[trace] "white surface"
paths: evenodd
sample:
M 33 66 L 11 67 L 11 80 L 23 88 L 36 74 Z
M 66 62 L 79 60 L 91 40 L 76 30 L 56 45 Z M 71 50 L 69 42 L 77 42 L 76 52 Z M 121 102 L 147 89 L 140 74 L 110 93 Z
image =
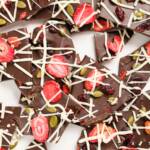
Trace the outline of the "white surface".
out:
M 59 144 L 47 144 L 49 150 L 75 150 L 76 148 L 76 143 L 79 136 L 80 136 L 81 128 L 77 126 L 73 125 L 69 125 L 69 126 L 58 143 Z M 73 40 L 78 53 L 83 57 L 85 54 L 93 58 L 95 58 L 94 49 L 94 44 L 93 39 L 94 33 L 90 32 L 86 32 L 81 34 L 80 33 L 72 35 L 73 39 Z M 0 83 L 0 102 L 3 102 L 4 104 L 14 106 L 18 105 L 19 98 L 20 94 L 20 92 L 17 88 L 13 81 L 8 81 Z M 136 34 L 135 36 L 129 44 L 127 45 L 126 46 L 123 51 L 123 55 L 124 55 L 134 50 L 140 45 L 148 40 L 149 39 L 139 34 Z M 25 136 L 20 140 L 18 146 L 14 149 L 17 150 L 25 150 L 27 145 L 32 141 L 32 137 L 30 136 Z M 113 72 L 117 73 L 118 63 L 119 58 L 116 58 L 116 59 L 106 64 L 106 66 L 110 68 Z M 147 88 L 150 89 L 150 86 L 148 85 L 147 84 Z

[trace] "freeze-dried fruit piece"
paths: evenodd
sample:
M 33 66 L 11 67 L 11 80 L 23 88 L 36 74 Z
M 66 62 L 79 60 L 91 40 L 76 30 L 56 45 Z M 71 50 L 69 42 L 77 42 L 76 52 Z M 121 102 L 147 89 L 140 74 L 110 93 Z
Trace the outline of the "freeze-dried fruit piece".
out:
M 49 64 L 46 65 L 46 71 L 53 76 L 57 78 L 63 78 L 69 75 L 70 71 L 69 66 L 67 66 L 67 62 L 66 58 L 62 55 L 53 55 L 49 63 Z
M 122 50 L 122 44 L 121 46 L 122 41 L 121 37 L 119 35 L 115 35 L 113 39 L 113 41 L 108 41 L 107 45 L 109 50 L 115 53 L 117 53 L 117 52 Z
M 19 38 L 17 37 L 8 37 L 8 39 L 7 39 L 9 44 L 12 46 L 10 47 L 17 48 L 21 45 L 21 42 Z
M 84 85 L 86 89 L 90 91 L 91 90 L 95 87 L 94 86 L 96 87 L 100 85 L 100 81 L 101 83 L 104 79 L 104 75 L 101 75 L 103 74 L 99 71 L 95 69 L 95 70 L 90 71 L 87 76 L 87 81 L 84 82 Z M 91 81 L 88 81 L 89 80 Z
M 95 13 L 93 8 L 90 4 L 86 3 L 82 3 L 84 4 L 80 4 L 76 9 L 73 15 L 73 19 L 75 23 L 75 25 L 79 26 L 80 27 L 81 27 L 87 24 L 93 23 L 96 18 L 95 17 Z
M 31 123 L 32 133 L 36 141 L 41 142 L 45 142 L 47 140 L 49 131 L 48 120 L 46 117 L 40 115 L 36 117 L 31 120 Z
M 4 39 L 0 37 L 0 62 L 11 62 L 14 58 L 14 50 Z
M 46 99 L 52 103 L 55 103 L 61 100 L 62 96 L 62 95 L 61 91 L 60 86 L 57 82 L 53 80 L 48 80 L 50 81 L 47 81 L 44 83 L 43 90 L 44 95 Z

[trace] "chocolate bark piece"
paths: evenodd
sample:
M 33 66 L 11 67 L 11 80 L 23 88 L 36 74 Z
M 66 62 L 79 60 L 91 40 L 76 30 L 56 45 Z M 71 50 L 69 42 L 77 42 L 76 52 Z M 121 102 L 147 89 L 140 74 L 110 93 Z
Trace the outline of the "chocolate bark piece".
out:
M 39 143 L 35 141 L 32 141 L 28 147 L 26 148 L 29 150 L 47 150 L 46 144 L 42 143 Z
M 149 55 L 148 46 L 147 46 L 149 42 L 139 48 L 135 51 L 127 56 L 121 58 L 119 66 L 119 75 L 120 79 L 124 81 L 127 85 L 131 87 L 131 89 L 135 94 L 139 94 L 145 86 L 146 85 L 150 75 L 149 69 L 150 69 L 149 59 Z
M 101 62 L 104 61 L 109 60 L 113 58 L 121 52 L 124 45 L 127 44 L 127 43 L 131 38 L 133 34 L 133 32 L 131 30 L 120 28 L 116 29 L 113 29 L 109 31 L 104 33 L 105 34 L 96 33 L 95 36 L 95 47 L 97 60 Z M 110 43 L 114 43 L 114 50 L 110 44 Z M 117 42 L 116 40 L 115 42 L 115 38 L 119 38 L 118 44 Z M 116 43 L 117 46 L 115 46 Z
M 130 100 L 132 95 L 127 87 L 113 74 L 106 68 L 97 63 L 89 58 L 90 57 L 85 57 L 78 67 L 79 67 L 75 72 L 73 75 L 74 80 L 73 80 L 72 84 L 72 88 L 71 95 L 69 95 L 74 102 L 75 103 L 72 102 L 68 103 L 72 109 L 75 115 L 74 114 L 74 118 L 73 123 L 78 123 L 79 121 L 79 124 L 87 127 L 88 126 L 103 120 L 112 114 L 122 106 L 125 102 Z M 92 81 L 94 84 L 94 80 L 91 75 L 91 82 L 87 83 L 89 76 L 93 70 L 96 70 L 100 72 L 101 76 L 103 76 L 103 80 L 101 81 L 96 81 L 99 79 L 95 79 L 95 83 L 96 82 L 93 86 L 96 84 L 96 86 L 92 89 L 86 89 L 90 87 L 87 87 L 92 85 Z M 85 73 L 81 74 L 80 70 L 86 68 Z M 119 93 L 119 89 L 121 90 Z
M 20 107 L 16 107 L 6 106 L 4 104 L 0 104 L 0 127 L 1 133 L 0 137 L 2 141 L 1 142 L 0 147 L 2 147 L 8 149 L 12 146 L 13 143 L 14 145 L 13 137 L 14 137 L 16 133 L 17 123 L 17 119 L 20 117 L 21 109 Z
M 3 51 L 1 54 L 1 60 L 0 67 L 1 67 L 0 71 L 1 77 L 1 81 L 7 80 L 10 79 L 14 79 L 17 83 L 19 87 L 22 92 L 22 94 L 27 95 L 27 94 L 31 88 L 32 82 L 31 66 L 32 56 L 32 52 L 30 49 L 31 45 L 29 42 L 30 35 L 28 33 L 26 28 L 22 28 L 24 29 L 19 29 L 11 31 L 10 31 L 7 33 L 2 33 L 1 36 L 1 43 Z
M 13 23 L 14 22 L 21 20 L 24 20 L 31 16 L 36 12 L 42 8 L 49 5 L 51 3 L 47 0 L 30 0 L 32 1 L 24 0 L 13 0 L 7 1 L 5 0 L 0 2 L 0 16 L 1 22 L 0 26 L 2 26 Z
M 144 34 L 150 36 L 150 18 L 149 20 L 150 5 L 148 1 L 126 1 L 108 0 L 103 0 L 98 2 L 99 8 L 101 11 L 101 12 L 100 16 L 103 17 L 107 19 L 109 19 L 118 24 L 128 28 L 133 29 L 133 30 Z

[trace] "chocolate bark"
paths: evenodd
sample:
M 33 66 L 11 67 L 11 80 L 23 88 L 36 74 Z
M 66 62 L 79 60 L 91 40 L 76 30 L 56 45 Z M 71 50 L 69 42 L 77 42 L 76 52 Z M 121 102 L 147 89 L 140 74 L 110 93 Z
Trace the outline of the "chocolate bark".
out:
M 100 61 L 100 62 L 109 60 L 116 57 L 116 55 L 120 55 L 119 54 L 122 50 L 122 49 L 124 46 L 131 38 L 133 34 L 134 33 L 130 30 L 125 29 L 121 28 L 117 28 L 119 29 L 113 29 L 110 31 L 103 33 L 105 34 L 99 33 L 95 34 L 95 47 L 97 60 Z M 114 39 L 117 35 L 121 39 L 118 44 L 119 45 L 115 48 L 116 50 L 117 51 L 113 51 L 109 48 L 112 48 L 109 46 L 109 42 L 116 44 Z
M 121 57 L 119 68 L 119 75 L 120 79 L 121 79 L 129 86 L 130 86 L 132 91 L 136 94 L 142 93 L 141 92 L 147 83 L 148 80 L 150 75 L 149 68 L 150 70 L 149 59 L 148 46 L 146 46 L 149 42 L 139 48 L 131 54 L 122 58 Z
M 144 34 L 150 36 L 150 21 L 149 17 L 150 9 L 150 3 L 147 1 L 134 1 L 136 0 L 130 1 L 126 1 L 108 0 L 103 0 L 98 2 L 99 9 L 101 10 L 100 16 L 104 18 L 109 19 L 118 24 L 128 28 L 133 29 L 133 30 Z

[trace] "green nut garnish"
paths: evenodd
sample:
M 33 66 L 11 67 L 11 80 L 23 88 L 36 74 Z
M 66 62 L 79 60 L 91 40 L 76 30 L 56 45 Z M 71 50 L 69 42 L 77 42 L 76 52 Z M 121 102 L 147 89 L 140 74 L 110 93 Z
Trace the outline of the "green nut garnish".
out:
M 140 20 L 144 18 L 144 13 L 139 10 L 136 10 L 134 13 L 135 16 L 137 20 Z
M 88 69 L 84 67 L 84 69 L 83 67 L 80 71 L 80 75 L 82 76 L 86 75 Z
M 134 69 L 138 68 L 141 64 L 140 63 L 136 63 L 134 64 L 133 65 L 133 69 Z
M 114 105 L 118 102 L 118 98 L 113 96 L 111 96 L 108 98 L 108 102 L 112 105 Z
M 96 98 L 98 98 L 102 96 L 103 96 L 103 92 L 102 92 L 98 90 L 97 90 L 93 92 L 92 95 L 93 96 Z
M 17 6 L 17 7 L 21 9 L 25 9 L 27 7 L 25 2 L 19 0 Z
M 57 127 L 58 123 L 58 117 L 56 116 L 51 116 L 50 119 L 49 124 L 50 122 L 50 127 L 53 128 Z
M 133 125 L 134 121 L 134 117 L 132 116 L 131 115 L 128 119 L 128 123 L 129 125 Z
M 54 107 L 52 107 L 46 106 L 46 110 L 51 113 L 53 113 L 57 112 L 57 109 Z
M 5 19 L 1 18 L 0 19 L 0 26 L 5 25 L 7 23 Z
M 74 12 L 74 9 L 72 5 L 70 3 L 67 7 L 67 11 L 70 16 L 73 16 Z
M 140 56 L 140 52 L 139 51 L 136 51 L 134 54 L 133 52 L 132 59 L 135 60 Z

